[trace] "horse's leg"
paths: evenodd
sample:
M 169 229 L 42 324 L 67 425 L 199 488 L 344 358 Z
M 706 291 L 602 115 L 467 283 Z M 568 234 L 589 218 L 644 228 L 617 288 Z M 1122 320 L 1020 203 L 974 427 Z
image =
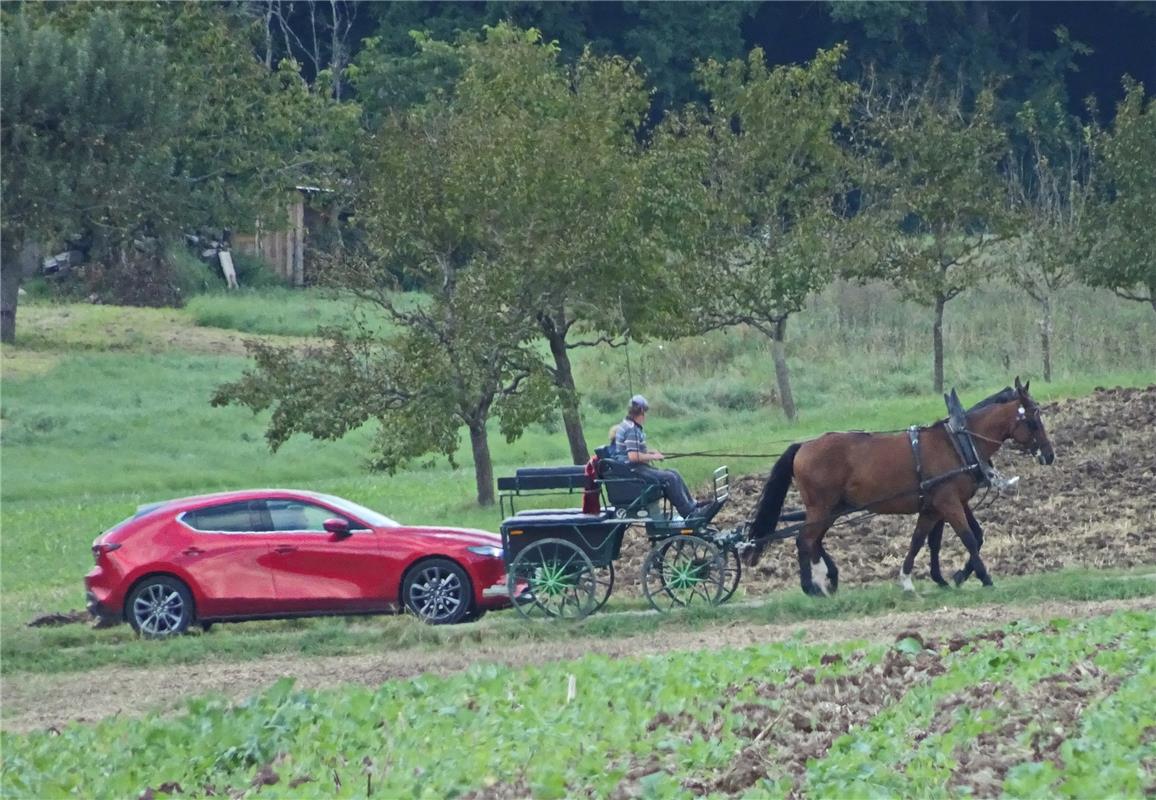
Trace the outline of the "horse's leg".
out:
M 914 592 L 914 587 L 911 578 L 915 559 L 930 531 L 938 520 L 941 527 L 942 521 L 938 514 L 924 511 L 920 513 L 912 538 L 909 550 L 901 568 L 900 579 L 903 590 L 909 592 Z
M 967 551 L 969 555 L 968 565 L 972 567 L 984 586 L 992 586 L 992 581 L 985 565 L 980 557 L 978 541 L 969 524 L 965 504 L 956 498 L 947 501 L 942 511 L 945 519 L 953 527 Z M 956 574 L 957 580 L 962 571 Z
M 826 569 L 829 588 L 829 594 L 835 594 L 838 589 L 839 572 L 834 560 L 820 543 L 819 548 L 820 557 Z
M 944 579 L 941 570 L 940 552 L 942 541 L 942 536 L 945 523 L 942 519 L 932 528 L 928 536 L 928 541 L 930 552 L 930 574 L 933 581 L 942 588 L 950 588 L 950 584 Z
M 964 509 L 968 525 L 976 538 L 978 548 L 982 548 L 984 540 L 984 531 L 978 522 L 969 506 L 965 502 Z M 956 572 L 953 577 L 954 583 L 958 586 L 965 582 L 974 570 L 974 566 L 970 558 L 963 569 Z
M 828 512 L 808 507 L 804 527 L 798 538 L 797 543 L 801 585 L 806 594 L 814 596 L 826 595 L 829 575 L 827 562 L 822 559 L 821 539 L 831 525 L 831 517 Z

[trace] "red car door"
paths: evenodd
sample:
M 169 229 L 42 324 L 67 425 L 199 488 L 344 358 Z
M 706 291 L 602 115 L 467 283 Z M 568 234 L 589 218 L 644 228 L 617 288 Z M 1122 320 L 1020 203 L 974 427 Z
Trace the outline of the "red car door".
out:
M 171 560 L 189 574 L 199 591 L 197 613 L 203 617 L 241 617 L 271 614 L 277 611 L 278 601 L 269 562 L 271 561 L 270 534 L 261 530 L 268 527 L 263 521 L 264 506 L 262 501 L 240 501 L 187 511 L 179 516 L 180 540 Z
M 377 533 L 349 516 L 315 503 L 295 498 L 270 498 L 266 502 L 271 522 L 272 571 L 275 588 L 281 607 L 291 613 L 317 613 L 385 611 L 391 608 L 388 589 L 396 580 L 397 564 L 380 549 Z M 352 531 L 349 535 L 335 535 L 324 531 L 323 521 L 334 518 L 347 519 Z

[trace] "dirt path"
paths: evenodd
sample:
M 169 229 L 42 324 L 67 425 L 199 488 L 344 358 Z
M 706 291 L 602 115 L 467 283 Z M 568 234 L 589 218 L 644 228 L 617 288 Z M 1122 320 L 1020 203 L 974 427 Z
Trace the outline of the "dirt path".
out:
M 807 641 L 836 642 L 858 639 L 887 642 L 903 631 L 917 630 L 939 637 L 1021 619 L 1084 618 L 1125 610 L 1156 610 L 1156 596 L 1127 601 L 1049 602 L 1028 606 L 992 605 L 932 612 L 902 612 L 867 618 L 818 621 L 780 625 L 734 624 L 701 631 L 685 631 L 607 640 L 588 639 L 508 645 L 497 642 L 474 644 L 465 652 L 456 649 L 436 651 L 408 650 L 368 655 L 296 659 L 276 656 L 255 661 L 140 668 L 104 668 L 93 674 L 25 675 L 3 681 L 4 730 L 11 732 L 44 729 L 73 721 L 90 722 L 117 715 L 132 717 L 177 709 L 190 697 L 217 693 L 238 700 L 259 691 L 283 677 L 292 676 L 300 688 L 319 689 L 350 683 L 375 686 L 385 681 L 424 673 L 449 674 L 475 663 L 491 662 L 513 667 L 575 658 L 594 653 L 622 658 L 676 651 L 734 648 L 785 640 L 804 630 Z

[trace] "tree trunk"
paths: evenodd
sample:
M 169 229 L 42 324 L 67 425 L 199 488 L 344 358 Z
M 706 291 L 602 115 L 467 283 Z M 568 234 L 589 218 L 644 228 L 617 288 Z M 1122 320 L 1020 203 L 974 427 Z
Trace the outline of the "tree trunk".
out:
M 946 299 L 940 295 L 936 297 L 933 327 L 933 343 L 934 357 L 933 370 L 933 390 L 938 394 L 942 394 L 944 389 L 944 358 L 943 335 L 943 318 Z
M 273 4 L 274 0 L 267 0 L 265 19 L 265 57 L 264 61 L 266 69 L 272 70 L 273 38 L 272 22 L 273 12 Z
M 541 321 L 541 327 L 548 341 L 555 367 L 554 374 L 554 382 L 557 389 L 566 433 L 573 463 L 584 464 L 589 460 L 589 452 L 584 434 L 579 407 L 578 396 L 574 382 L 572 368 L 564 336 L 551 319 L 543 317 Z
M 1045 293 L 1040 301 L 1042 310 L 1041 329 L 1041 342 L 1042 346 L 1044 379 L 1046 383 L 1052 380 L 1051 338 L 1053 329 L 1053 321 L 1052 310 L 1049 296 Z
M 5 236 L 0 247 L 0 342 L 11 344 L 15 342 L 15 325 L 20 286 L 23 278 L 23 266 L 19 257 L 20 248 L 12 236 Z
M 483 506 L 492 506 L 495 501 L 493 467 L 488 442 L 486 427 L 484 421 L 479 423 L 471 423 L 469 427 L 471 448 L 474 461 L 478 505 Z
M 795 421 L 797 414 L 790 383 L 789 370 L 785 355 L 785 328 L 787 317 L 784 316 L 776 322 L 772 343 L 772 352 L 781 405 L 784 413 L 788 420 Z

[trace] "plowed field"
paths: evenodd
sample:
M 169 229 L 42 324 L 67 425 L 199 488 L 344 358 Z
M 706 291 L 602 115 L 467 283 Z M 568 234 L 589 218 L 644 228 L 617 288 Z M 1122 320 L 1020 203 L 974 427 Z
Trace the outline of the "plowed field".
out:
M 1053 466 L 1044 466 L 1006 447 L 997 454 L 995 464 L 1006 475 L 1021 475 L 1018 494 L 1005 497 L 979 495 L 973 505 L 986 536 L 982 554 L 993 578 L 1074 567 L 1112 568 L 1156 563 L 1156 387 L 1140 389 L 1098 389 L 1093 396 L 1044 405 L 1045 424 L 1058 456 Z M 845 587 L 896 579 L 910 540 L 915 517 L 880 517 L 833 528 L 823 542 L 840 567 L 840 585 Z M 749 596 L 798 586 L 796 551 L 792 540 L 771 545 L 758 566 L 743 576 L 742 585 Z M 766 473 L 732 478 L 732 499 L 715 520 L 724 530 L 751 518 L 766 477 Z M 630 534 L 619 567 L 618 596 L 635 587 L 647 545 L 642 533 Z M 945 575 L 963 564 L 965 550 L 949 528 L 944 535 L 943 559 Z M 922 552 L 916 567 L 915 578 L 928 576 L 927 550 Z M 786 507 L 799 506 L 798 494 L 791 490 Z

